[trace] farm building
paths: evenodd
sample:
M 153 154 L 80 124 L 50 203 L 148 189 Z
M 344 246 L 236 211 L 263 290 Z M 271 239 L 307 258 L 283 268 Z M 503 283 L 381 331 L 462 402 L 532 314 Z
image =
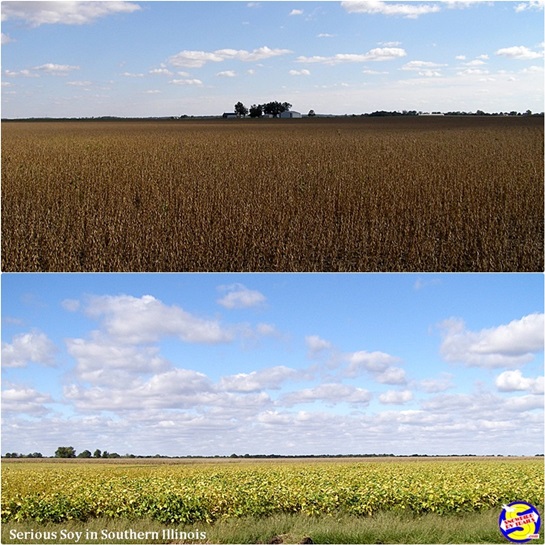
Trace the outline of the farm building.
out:
M 300 112 L 292 111 L 285 111 L 280 114 L 281 119 L 282 118 L 302 118 L 302 114 Z
M 234 119 L 238 118 L 238 115 L 236 113 L 226 112 L 224 113 L 223 113 L 222 117 L 226 119 Z

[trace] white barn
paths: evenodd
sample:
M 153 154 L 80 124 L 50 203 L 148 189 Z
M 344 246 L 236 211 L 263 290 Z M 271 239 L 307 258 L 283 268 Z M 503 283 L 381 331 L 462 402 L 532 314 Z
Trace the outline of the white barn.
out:
M 302 118 L 302 114 L 300 112 L 292 111 L 285 111 L 280 114 L 280 118 Z

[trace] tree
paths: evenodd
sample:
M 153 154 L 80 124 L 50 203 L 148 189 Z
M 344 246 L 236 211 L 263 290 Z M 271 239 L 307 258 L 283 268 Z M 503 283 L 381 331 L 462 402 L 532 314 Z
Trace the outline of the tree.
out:
M 93 452 L 93 457 L 98 458 L 100 458 L 102 453 L 100 449 L 96 449 L 94 453 Z
M 83 458 L 91 458 L 91 452 L 87 449 L 83 451 L 76 457 Z
M 244 117 L 248 114 L 248 110 L 244 105 L 243 103 L 239 101 L 239 102 L 235 104 L 234 109 L 235 109 L 235 113 L 240 117 Z
M 312 108 L 308 113 L 308 117 L 314 117 L 316 115 L 314 110 Z
M 292 105 L 286 102 L 282 103 L 277 101 L 273 101 L 263 105 L 263 113 L 272 115 L 277 118 L 281 113 L 290 109 Z
M 257 105 L 255 104 L 250 107 L 249 113 L 251 118 L 257 118 L 262 117 L 263 113 L 263 109 L 262 105 Z
M 71 447 L 60 447 L 56 450 L 55 455 L 55 457 L 60 458 L 72 458 L 76 457 L 76 453 L 74 448 L 70 446 Z
M 109 457 L 109 453 L 106 451 L 105 450 L 102 454 L 102 458 L 107 458 Z

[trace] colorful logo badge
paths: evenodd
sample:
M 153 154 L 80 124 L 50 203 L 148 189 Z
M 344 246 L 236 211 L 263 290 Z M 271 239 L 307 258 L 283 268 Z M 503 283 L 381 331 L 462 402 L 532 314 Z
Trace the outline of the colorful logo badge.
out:
M 498 524 L 503 535 L 509 540 L 516 543 L 525 543 L 531 540 L 539 538 L 539 532 L 541 520 L 540 514 L 534 506 L 526 502 L 516 501 L 504 506 L 500 514 Z

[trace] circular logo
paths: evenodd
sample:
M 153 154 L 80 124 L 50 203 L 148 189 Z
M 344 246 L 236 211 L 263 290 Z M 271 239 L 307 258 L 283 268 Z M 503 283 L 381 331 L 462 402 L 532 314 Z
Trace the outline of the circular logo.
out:
M 503 535 L 509 540 L 516 543 L 525 543 L 531 540 L 539 538 L 539 532 L 541 520 L 540 515 L 536 508 L 531 504 L 521 501 L 516 501 L 502 506 L 503 508 L 500 514 L 498 524 Z

